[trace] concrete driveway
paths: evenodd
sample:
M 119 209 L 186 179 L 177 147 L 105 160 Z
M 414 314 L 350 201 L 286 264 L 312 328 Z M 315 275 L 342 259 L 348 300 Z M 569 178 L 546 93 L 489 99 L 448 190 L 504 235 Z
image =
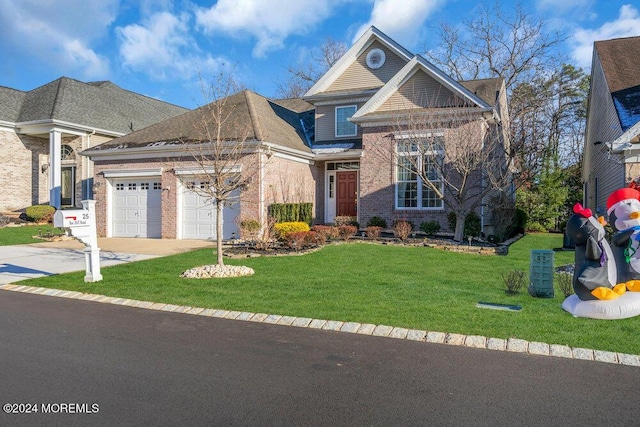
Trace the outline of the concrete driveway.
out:
M 76 271 L 85 271 L 85 264 L 84 245 L 76 240 L 67 241 L 38 243 L 26 245 L 0 246 L 0 284 L 14 283 L 26 279 Z M 101 267 L 136 261 L 179 253 L 204 247 L 213 247 L 214 243 L 207 241 L 188 240 L 104 238 L 99 240 Z

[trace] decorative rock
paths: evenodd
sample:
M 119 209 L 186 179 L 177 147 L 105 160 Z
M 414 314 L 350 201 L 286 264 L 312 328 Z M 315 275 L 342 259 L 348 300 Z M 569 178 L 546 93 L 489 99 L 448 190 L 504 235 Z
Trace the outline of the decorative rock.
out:
M 362 324 L 355 322 L 345 322 L 341 328 L 340 329 L 341 332 L 356 333 Z
M 574 359 L 589 360 L 594 360 L 594 354 L 593 350 L 589 349 L 581 348 L 574 348 L 573 351 L 573 355 Z
M 541 355 L 549 355 L 550 353 L 550 349 L 548 344 L 539 342 L 530 342 L 528 350 L 530 354 Z
M 445 333 L 441 332 L 428 332 L 426 336 L 426 341 L 432 343 L 444 343 L 446 335 Z
M 640 355 L 634 355 L 630 354 L 618 353 L 617 356 L 620 364 L 631 366 L 640 366 Z
M 207 265 L 193 268 L 182 273 L 180 277 L 187 278 L 207 279 L 210 278 L 221 278 L 238 277 L 252 275 L 254 274 L 254 270 L 248 267 L 243 266 L 221 265 L 216 264 L 214 265 Z
M 486 348 L 486 338 L 483 336 L 478 336 L 472 335 L 474 336 L 467 336 L 465 340 L 464 345 L 468 347 L 479 348 Z
M 368 335 L 372 335 L 372 334 L 376 327 L 376 325 L 372 324 L 363 324 L 358 328 L 357 333 L 359 334 Z
M 509 338 L 507 342 L 507 351 L 525 353 L 528 351 L 528 341 L 520 339 L 510 338 Z
M 406 337 L 408 333 L 408 329 L 404 328 L 395 327 L 388 336 L 392 338 L 402 339 L 406 338 Z
M 615 352 L 603 351 L 595 350 L 594 353 L 594 357 L 596 361 L 618 364 L 618 358 L 616 353 Z
M 550 348 L 550 355 L 552 356 L 559 357 L 572 358 L 572 352 L 570 347 L 565 345 L 551 345 Z
M 452 333 L 448 333 L 445 337 L 444 342 L 445 344 L 452 345 L 463 345 L 466 337 L 465 335 Z
M 495 338 L 488 338 L 487 341 L 487 348 L 491 350 L 494 350 L 503 351 L 506 349 L 506 345 L 507 341 L 505 339 Z
M 417 330 L 411 329 L 413 330 L 409 330 L 407 334 L 406 339 L 410 340 L 419 341 L 425 341 L 427 332 L 423 330 Z

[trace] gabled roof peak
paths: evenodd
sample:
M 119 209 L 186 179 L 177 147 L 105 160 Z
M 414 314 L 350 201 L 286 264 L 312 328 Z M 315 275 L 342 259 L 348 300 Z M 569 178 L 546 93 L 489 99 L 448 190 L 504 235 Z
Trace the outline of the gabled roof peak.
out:
M 414 55 L 410 52 L 374 26 L 370 26 L 332 67 L 306 92 L 302 99 L 308 98 L 325 91 L 340 77 L 350 65 L 354 63 L 361 54 L 372 44 L 377 41 L 396 54 L 408 62 Z

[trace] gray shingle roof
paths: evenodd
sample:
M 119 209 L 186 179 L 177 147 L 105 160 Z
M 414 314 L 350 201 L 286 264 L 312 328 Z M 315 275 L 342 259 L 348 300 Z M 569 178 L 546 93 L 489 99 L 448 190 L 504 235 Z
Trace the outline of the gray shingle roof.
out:
M 56 120 L 125 134 L 135 130 L 187 111 L 187 109 L 123 89 L 108 81 L 87 83 L 63 77 L 54 81 L 27 92 L 13 91 L 23 94 L 19 95 L 6 88 L 0 88 L 0 119 L 19 123 L 41 120 Z
M 594 47 L 600 60 L 607 84 L 613 100 L 623 132 L 640 121 L 640 37 L 629 37 L 602 41 L 594 42 Z
M 18 90 L 6 87 L 0 87 L 0 121 L 16 122 L 20 111 L 20 108 L 27 93 Z
M 223 117 L 229 115 L 230 119 L 223 124 L 221 131 L 223 141 L 242 139 L 274 143 L 289 148 L 310 152 L 300 120 L 301 115 L 248 90 L 230 96 L 218 102 L 224 103 Z M 134 148 L 149 147 L 180 142 L 209 140 L 207 133 L 215 135 L 218 128 L 212 120 L 208 120 L 208 130 L 202 124 L 203 118 L 210 117 L 217 104 L 212 103 L 112 140 L 84 152 L 88 154 L 126 148 Z

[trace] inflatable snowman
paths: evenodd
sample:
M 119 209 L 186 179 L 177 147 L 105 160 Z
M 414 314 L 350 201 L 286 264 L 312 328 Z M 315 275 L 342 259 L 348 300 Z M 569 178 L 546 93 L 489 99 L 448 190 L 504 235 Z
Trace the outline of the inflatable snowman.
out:
M 612 192 L 607 201 L 607 212 L 609 216 L 609 221 L 614 227 L 616 232 L 612 237 L 611 241 L 613 254 L 616 261 L 618 283 L 627 283 L 628 290 L 635 290 L 636 282 L 640 284 L 640 191 L 634 188 L 623 188 Z

